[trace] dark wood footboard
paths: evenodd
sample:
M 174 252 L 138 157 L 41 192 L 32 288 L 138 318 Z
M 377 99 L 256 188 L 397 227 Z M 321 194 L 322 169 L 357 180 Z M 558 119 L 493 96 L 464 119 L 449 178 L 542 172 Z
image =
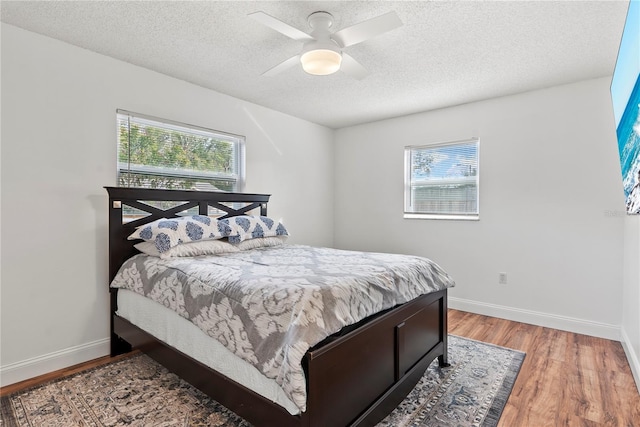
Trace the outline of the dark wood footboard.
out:
M 312 419 L 310 426 L 339 426 L 354 425 L 363 426 L 374 425 L 394 409 L 413 388 L 431 362 L 437 357 L 446 358 L 446 328 L 446 290 L 424 296 L 394 309 L 366 323 L 355 330 L 319 348 L 310 350 L 306 356 L 308 381 L 308 394 L 307 411 Z

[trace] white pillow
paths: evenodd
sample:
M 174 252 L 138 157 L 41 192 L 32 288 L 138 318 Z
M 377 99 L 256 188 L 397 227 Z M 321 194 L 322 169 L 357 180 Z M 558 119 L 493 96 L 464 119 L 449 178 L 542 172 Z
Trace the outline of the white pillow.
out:
M 227 242 L 219 240 L 205 240 L 203 241 L 180 244 L 162 253 L 157 250 L 155 243 L 151 242 L 141 242 L 133 246 L 137 249 L 145 254 L 166 259 L 173 257 L 189 257 L 203 255 L 212 255 L 224 253 L 240 252 L 239 248 Z
M 276 236 L 274 237 L 268 237 L 246 240 L 234 245 L 233 246 L 241 251 L 263 247 L 267 247 L 283 245 L 286 240 L 288 236 Z

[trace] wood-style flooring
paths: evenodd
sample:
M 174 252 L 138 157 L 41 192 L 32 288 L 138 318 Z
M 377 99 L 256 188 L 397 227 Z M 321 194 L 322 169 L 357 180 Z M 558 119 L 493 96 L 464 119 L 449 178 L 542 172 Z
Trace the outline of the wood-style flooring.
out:
M 526 352 L 525 360 L 501 418 L 498 427 L 593 427 L 597 426 L 640 427 L 640 395 L 637 389 L 627 360 L 622 345 L 618 342 L 454 310 L 449 311 L 449 333 Z
M 640 427 L 640 397 L 622 346 L 618 342 L 454 310 L 449 310 L 449 333 L 526 352 L 526 357 L 502 416 L 498 427 L 594 427 L 598 426 L 625 427 Z M 0 389 L 0 396 L 24 389 L 83 370 L 111 362 L 117 358 L 104 357 L 87 363 L 58 371 Z

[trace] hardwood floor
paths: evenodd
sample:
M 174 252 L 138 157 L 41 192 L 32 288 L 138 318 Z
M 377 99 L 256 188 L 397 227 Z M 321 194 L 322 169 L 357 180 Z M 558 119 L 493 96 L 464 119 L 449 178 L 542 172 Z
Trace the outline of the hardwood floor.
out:
M 502 416 L 498 427 L 593 427 L 597 426 L 640 427 L 640 397 L 622 347 L 618 342 L 454 310 L 449 310 L 449 333 L 526 352 L 526 357 Z M 38 385 L 44 382 L 113 361 L 124 356 L 116 358 L 105 357 L 80 365 L 58 371 L 0 389 L 0 396 Z
M 526 357 L 502 416 L 498 427 L 581 427 L 609 426 L 624 427 L 640 427 L 640 395 L 637 389 L 627 360 L 622 345 L 618 342 L 454 310 L 449 310 L 449 333 L 526 352 Z
M 46 374 L 0 388 L 0 397 L 34 387 L 50 381 L 71 375 L 85 370 L 90 369 L 128 357 L 133 354 L 137 353 L 137 349 L 133 352 L 115 357 L 106 356 L 83 363 Z

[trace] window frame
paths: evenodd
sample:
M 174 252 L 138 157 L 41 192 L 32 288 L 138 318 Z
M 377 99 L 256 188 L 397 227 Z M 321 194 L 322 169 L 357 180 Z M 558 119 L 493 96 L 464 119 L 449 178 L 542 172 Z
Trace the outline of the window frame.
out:
M 116 139 L 117 143 L 116 150 L 116 185 L 120 186 L 120 175 L 123 171 L 164 177 L 185 178 L 201 178 L 205 180 L 217 180 L 233 182 L 233 192 L 243 192 L 245 185 L 245 150 L 246 140 L 245 136 L 162 118 L 121 109 L 116 109 Z M 187 129 L 190 133 L 215 138 L 233 144 L 234 148 L 234 165 L 237 173 L 226 174 L 217 172 L 199 171 L 192 171 L 196 173 L 179 173 L 167 168 L 157 167 L 149 165 L 139 165 L 135 169 L 131 169 L 131 163 L 120 162 L 120 121 L 122 116 L 128 120 L 132 118 L 142 122 L 149 122 L 150 126 L 181 132 Z M 188 171 L 186 168 L 181 171 Z
M 475 221 L 479 220 L 480 210 L 480 187 L 479 183 L 480 179 L 480 138 L 474 137 L 468 139 L 417 145 L 404 146 L 404 206 L 403 215 L 405 219 L 429 219 L 452 220 L 470 220 Z M 455 146 L 475 143 L 476 149 L 475 163 L 476 169 L 475 179 L 476 195 L 476 207 L 475 212 L 464 213 L 440 212 L 421 212 L 412 210 L 411 206 L 414 195 L 412 189 L 413 182 L 412 171 L 412 152 L 421 149 L 436 149 L 449 146 Z

